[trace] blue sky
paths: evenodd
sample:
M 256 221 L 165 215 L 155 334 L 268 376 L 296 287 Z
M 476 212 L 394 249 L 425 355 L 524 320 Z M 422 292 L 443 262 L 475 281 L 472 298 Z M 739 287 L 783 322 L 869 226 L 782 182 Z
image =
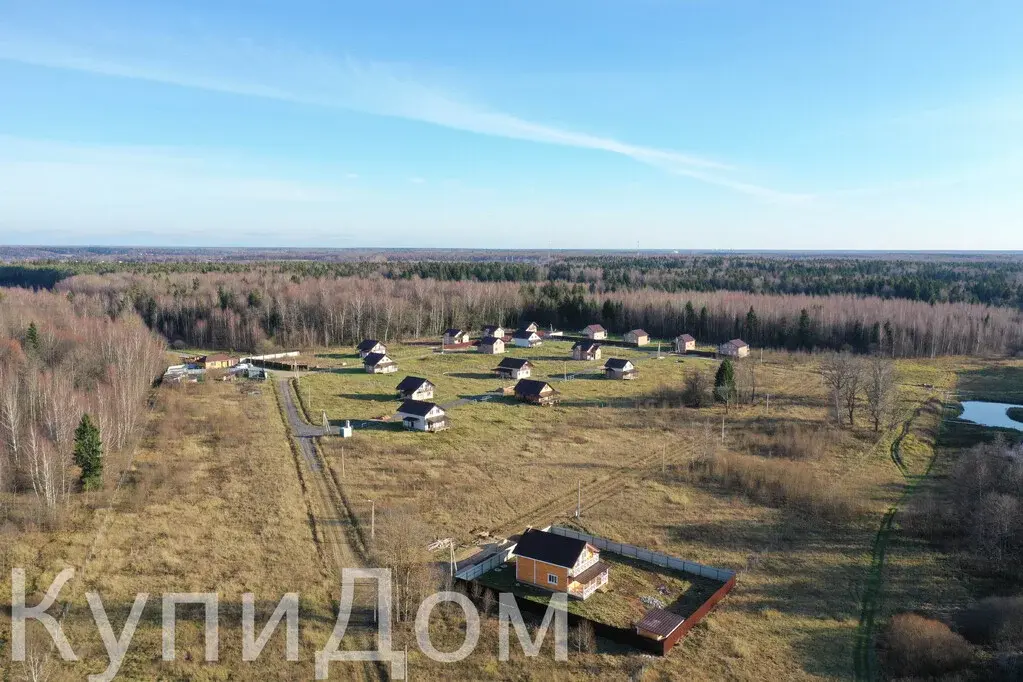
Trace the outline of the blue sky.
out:
M 582 0 L 359 3 L 323 0 L 180 0 L 175 3 L 0 1 L 0 243 L 65 244 L 814 249 L 1023 249 L 1023 4 L 1016 0 L 850 0 L 845 2 L 742 0 Z

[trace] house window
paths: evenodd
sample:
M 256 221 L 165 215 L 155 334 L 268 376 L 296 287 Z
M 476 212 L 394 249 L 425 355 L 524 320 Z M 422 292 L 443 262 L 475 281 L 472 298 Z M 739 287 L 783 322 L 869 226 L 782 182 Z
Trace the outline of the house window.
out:
M 547 580 L 549 584 L 556 585 L 558 584 L 558 577 L 556 574 L 552 574 L 548 573 Z

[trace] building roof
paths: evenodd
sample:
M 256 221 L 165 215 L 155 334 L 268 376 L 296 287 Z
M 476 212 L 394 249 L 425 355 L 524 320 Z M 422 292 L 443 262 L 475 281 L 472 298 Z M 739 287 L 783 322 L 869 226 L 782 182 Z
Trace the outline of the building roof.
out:
M 627 333 L 634 335 L 639 336 L 649 336 L 649 335 L 645 330 L 641 329 L 633 329 L 635 330 L 629 330 L 631 331 Z
M 424 378 L 412 376 L 408 376 L 397 385 L 396 390 L 402 392 L 414 392 L 425 385 L 433 386 L 432 382 Z
M 518 542 L 514 551 L 515 555 L 537 560 L 563 567 L 570 568 L 576 564 L 587 543 L 579 539 L 570 538 L 536 529 L 528 529 L 522 535 Z
M 580 349 L 584 351 L 588 351 L 595 350 L 600 348 L 600 344 L 594 341 L 579 341 L 572 346 L 573 350 Z
M 479 345 L 493 345 L 498 342 L 502 342 L 503 344 L 503 339 L 493 336 L 488 335 L 483 337 L 479 341 Z
M 681 334 L 676 338 L 680 339 L 685 342 L 695 342 L 695 338 L 689 334 Z
M 385 353 L 368 353 L 364 359 L 364 365 L 371 366 L 375 366 L 379 364 L 394 363 Z
M 608 563 L 601 561 L 599 561 L 571 579 L 584 585 L 588 583 L 592 580 L 598 577 L 603 573 L 608 571 L 610 567 Z
M 605 363 L 604 368 L 607 369 L 626 370 L 632 365 L 631 361 L 627 359 L 613 358 L 609 358 Z
M 583 330 L 585 332 L 587 331 L 592 332 L 607 331 L 602 325 L 598 324 L 591 324 L 586 326 Z
M 541 395 L 545 388 L 551 388 L 548 382 L 531 379 L 520 379 L 516 384 L 514 388 L 514 392 L 519 395 Z
M 375 339 L 366 339 L 359 343 L 356 348 L 361 351 L 367 351 L 377 346 L 380 342 Z
M 425 417 L 434 409 L 440 409 L 443 414 L 442 408 L 432 402 L 408 399 L 403 401 L 397 412 L 421 417 Z
M 484 325 L 483 328 L 484 333 L 491 333 L 498 329 L 504 329 L 503 325 Z
M 514 369 L 518 370 L 528 366 L 532 368 L 532 364 L 527 359 L 506 357 L 499 362 L 498 368 L 509 369 Z
M 524 329 L 519 329 L 514 332 L 513 338 L 528 339 L 537 334 L 536 332 L 523 328 Z
M 721 345 L 725 345 L 732 346 L 738 348 L 749 345 L 741 339 L 736 338 L 729 341 Z
M 216 353 L 209 355 L 203 356 L 202 360 L 203 362 L 222 361 L 226 361 L 232 359 L 229 355 L 225 353 Z
M 443 335 L 450 336 L 454 336 L 464 334 L 464 330 L 457 328 L 450 328 L 445 331 Z
M 667 637 L 683 623 L 685 619 L 681 616 L 675 613 L 658 608 L 653 608 L 647 612 L 641 620 L 636 623 L 636 627 L 662 637 Z

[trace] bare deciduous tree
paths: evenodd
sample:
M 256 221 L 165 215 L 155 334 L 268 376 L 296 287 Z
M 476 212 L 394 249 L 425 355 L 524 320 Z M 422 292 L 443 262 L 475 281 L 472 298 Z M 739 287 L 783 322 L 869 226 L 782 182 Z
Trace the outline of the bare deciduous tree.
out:
M 867 363 L 864 380 L 864 393 L 866 398 L 867 410 L 875 432 L 879 431 L 881 427 L 890 417 L 894 408 L 896 391 L 894 364 L 888 357 L 878 355 L 871 358 Z
M 842 404 L 850 383 L 854 381 L 858 371 L 855 360 L 849 352 L 837 352 L 823 355 L 819 364 L 819 369 L 823 382 L 828 389 L 833 404 L 835 420 L 841 425 L 842 421 Z

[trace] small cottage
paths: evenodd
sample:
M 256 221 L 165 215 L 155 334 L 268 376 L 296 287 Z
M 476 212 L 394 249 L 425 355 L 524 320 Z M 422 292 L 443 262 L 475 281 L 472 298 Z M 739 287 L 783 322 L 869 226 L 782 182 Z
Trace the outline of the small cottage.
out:
M 627 380 L 635 379 L 638 375 L 638 370 L 630 360 L 612 358 L 607 360 L 603 368 L 607 377 L 612 379 Z
M 396 416 L 400 418 L 406 430 L 412 430 L 428 432 L 434 432 L 442 430 L 449 426 L 445 411 L 435 403 L 416 400 L 405 400 L 398 410 Z
M 600 359 L 601 355 L 601 347 L 598 343 L 591 341 L 581 341 L 573 345 L 572 350 L 573 359 L 578 360 L 591 360 Z
M 443 337 L 443 345 L 453 345 L 467 343 L 470 341 L 470 335 L 468 331 L 455 328 L 445 330 Z
M 650 341 L 648 333 L 641 329 L 635 329 L 626 333 L 623 337 L 624 341 L 640 346 L 647 345 Z
M 540 333 L 540 329 L 539 325 L 535 322 L 531 322 L 522 327 L 522 328 L 528 331 Z
M 559 395 L 549 383 L 543 381 L 530 379 L 520 379 L 514 387 L 514 394 L 520 401 L 543 405 L 551 405 L 556 403 L 559 399 Z
M 718 353 L 723 356 L 729 357 L 740 358 L 747 357 L 750 349 L 748 344 L 740 339 L 734 339 L 719 345 L 718 349 Z
M 502 339 L 506 336 L 506 331 L 501 325 L 485 325 L 483 328 L 483 336 L 490 336 Z
M 216 354 L 206 355 L 199 358 L 197 364 L 202 368 L 206 370 L 219 369 L 226 369 L 239 363 L 237 359 L 224 353 L 218 353 Z
M 501 354 L 505 352 L 505 344 L 502 338 L 495 336 L 485 336 L 479 340 L 478 351 L 484 354 Z
M 386 347 L 378 341 L 374 339 L 366 339 L 357 345 L 357 349 L 361 358 L 364 358 L 371 353 L 375 353 L 386 354 Z
M 582 335 L 591 340 L 602 340 L 607 338 L 607 331 L 601 324 L 591 324 L 580 331 Z
M 542 339 L 538 333 L 534 330 L 524 329 L 519 329 L 512 336 L 512 342 L 514 346 L 532 348 L 542 344 Z
M 427 379 L 413 376 L 408 376 L 399 383 L 396 388 L 399 398 L 403 399 L 424 400 L 428 400 L 434 398 L 435 385 Z
M 364 368 L 367 373 L 376 374 L 383 374 L 396 372 L 398 369 L 397 364 L 384 353 L 379 353 L 375 352 L 367 354 L 364 358 Z
M 696 346 L 696 341 L 694 337 L 688 334 L 680 334 L 675 340 L 676 352 L 683 354 L 690 350 L 694 350 Z
M 499 377 L 509 379 L 523 379 L 530 377 L 533 366 L 528 360 L 518 358 L 504 358 L 494 371 Z
M 554 592 L 565 592 L 570 596 L 584 600 L 608 583 L 609 565 L 601 561 L 599 549 L 593 545 L 579 539 L 570 538 L 536 529 L 528 529 L 521 536 L 512 552 L 516 565 L 516 580 Z

